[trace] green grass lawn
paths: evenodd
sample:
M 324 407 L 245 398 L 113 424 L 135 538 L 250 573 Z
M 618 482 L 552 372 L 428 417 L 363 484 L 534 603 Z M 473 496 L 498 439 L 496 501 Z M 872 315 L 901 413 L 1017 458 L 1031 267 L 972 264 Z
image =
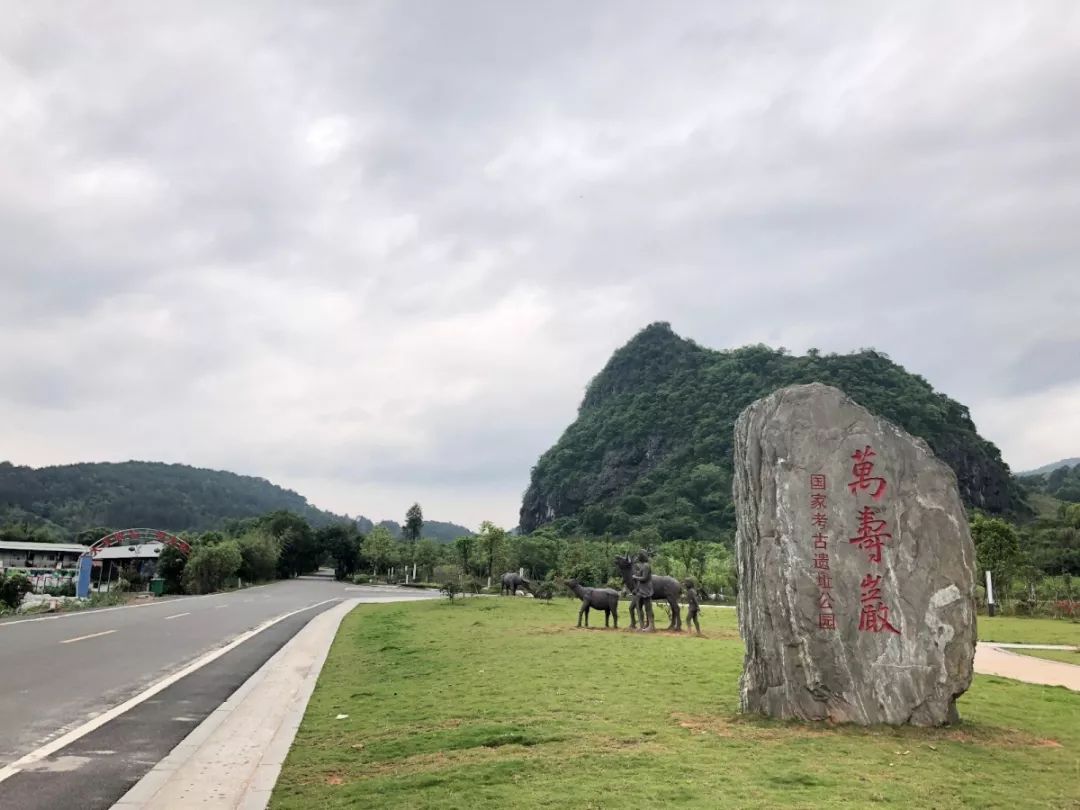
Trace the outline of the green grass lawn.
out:
M 487 598 L 451 605 L 445 602 L 360 606 L 344 620 L 272 798 L 273 809 L 369 807 L 444 808 L 775 807 L 827 808 L 884 805 L 925 808 L 1080 808 L 1080 695 L 1061 688 L 1033 686 L 982 675 L 959 703 L 964 723 L 952 729 L 872 728 L 786 724 L 738 715 L 737 685 L 743 655 L 732 611 L 704 610 L 705 637 L 575 629 L 577 602 Z
M 1008 643 L 1057 644 L 1080 646 L 1080 622 L 1056 619 L 1013 617 L 995 617 L 979 616 L 977 620 L 978 636 L 981 641 L 994 641 Z
M 1023 650 L 1014 648 L 1009 651 L 1012 652 L 1080 666 L 1080 650 L 1069 651 L 1063 650 Z

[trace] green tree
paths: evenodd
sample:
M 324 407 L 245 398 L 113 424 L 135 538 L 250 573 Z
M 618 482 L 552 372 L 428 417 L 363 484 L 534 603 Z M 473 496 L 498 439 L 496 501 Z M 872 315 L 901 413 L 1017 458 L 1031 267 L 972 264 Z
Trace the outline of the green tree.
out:
M 277 511 L 264 516 L 258 525 L 276 540 L 279 550 L 277 569 L 279 578 L 288 578 L 313 571 L 318 568 L 321 555 L 321 550 L 311 527 L 304 518 L 297 514 L 286 511 Z
M 74 539 L 75 543 L 89 546 L 113 532 L 113 530 L 107 527 L 101 526 L 96 527 L 77 532 Z
M 560 552 L 560 540 L 544 530 L 540 530 L 530 535 L 513 538 L 511 558 L 511 567 L 515 569 L 522 568 L 533 578 L 542 579 L 558 567 Z
M 235 577 L 243 561 L 240 548 L 236 541 L 229 540 L 215 543 L 197 545 L 192 550 L 185 569 L 185 586 L 188 593 L 199 594 L 211 593 L 218 590 Z
M 476 539 L 480 554 L 483 556 L 486 570 L 486 575 L 490 578 L 494 576 L 495 563 L 502 558 L 505 550 L 507 534 L 505 530 L 488 521 L 484 521 L 481 526 L 479 534 Z
M 164 580 L 165 593 L 176 594 L 183 592 L 183 586 L 184 574 L 188 558 L 183 552 L 171 545 L 166 545 L 162 550 L 157 562 L 156 575 Z
M 364 539 L 362 545 L 362 554 L 367 563 L 372 566 L 373 574 L 377 576 L 381 570 L 385 570 L 393 558 L 395 551 L 395 539 L 389 530 L 382 526 L 375 526 Z
M 461 567 L 465 575 L 469 575 L 470 569 L 470 565 L 473 559 L 476 543 L 476 538 L 471 535 L 462 535 L 455 539 L 454 546 L 457 552 Z
M 630 534 L 628 539 L 631 546 L 634 551 L 641 549 L 654 550 L 658 549 L 662 538 L 658 529 L 653 526 L 643 528 L 634 530 Z
M 990 571 L 1003 596 L 1007 595 L 1009 584 L 1023 560 L 1016 529 L 1005 520 L 998 518 L 990 518 L 977 512 L 971 520 L 971 533 L 975 546 L 977 562 L 981 572 Z
M 434 574 L 434 570 L 440 559 L 440 550 L 438 545 L 433 540 L 427 539 L 423 539 L 417 545 L 415 561 L 418 567 L 420 577 L 427 581 L 431 581 Z
M 405 522 L 402 529 L 403 537 L 408 541 L 414 543 L 420 539 L 424 523 L 423 513 L 421 507 L 418 503 L 415 503 L 407 510 Z
M 401 560 L 404 565 L 409 565 L 416 562 L 416 545 L 421 536 L 424 524 L 422 509 L 419 503 L 415 503 L 407 510 L 405 522 L 402 528 L 402 535 L 405 545 L 401 555 Z
M 277 573 L 280 551 L 278 544 L 274 537 L 264 530 L 254 530 L 244 534 L 237 539 L 242 561 L 237 574 L 244 581 L 250 583 L 274 579 Z
M 340 580 L 349 577 L 357 571 L 360 563 L 361 545 L 362 539 L 354 522 L 347 524 L 339 524 L 321 528 L 316 533 L 317 542 L 320 548 L 334 560 L 335 577 Z

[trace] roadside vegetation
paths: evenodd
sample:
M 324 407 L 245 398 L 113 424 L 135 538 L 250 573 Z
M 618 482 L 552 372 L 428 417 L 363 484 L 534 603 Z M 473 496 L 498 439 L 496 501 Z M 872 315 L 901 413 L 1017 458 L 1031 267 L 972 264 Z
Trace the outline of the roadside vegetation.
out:
M 274 810 L 368 806 L 420 808 L 680 806 L 685 807 L 862 807 L 880 804 L 909 807 L 1072 807 L 1080 803 L 1075 754 L 1080 746 L 1080 696 L 1061 688 L 1041 687 L 980 675 L 960 702 L 961 725 L 943 729 L 833 727 L 782 723 L 739 716 L 737 686 L 743 655 L 732 610 L 707 610 L 703 615 L 704 636 L 575 629 L 577 601 L 492 598 L 358 607 L 341 626 L 271 801 Z

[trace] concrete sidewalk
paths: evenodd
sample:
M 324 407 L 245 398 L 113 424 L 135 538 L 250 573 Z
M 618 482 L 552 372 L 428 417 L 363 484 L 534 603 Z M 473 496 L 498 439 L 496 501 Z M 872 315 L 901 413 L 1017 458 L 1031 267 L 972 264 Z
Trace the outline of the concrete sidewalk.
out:
M 265 809 L 341 620 L 362 600 L 350 599 L 316 616 L 304 628 L 114 805 L 115 810 L 193 808 Z
M 1057 645 L 1041 645 L 999 644 L 991 642 L 979 642 L 976 649 L 975 662 L 975 671 L 982 674 L 991 674 L 1040 685 L 1063 686 L 1075 691 L 1080 691 L 1080 666 L 1011 652 L 1010 649 L 1075 649 L 1069 646 Z

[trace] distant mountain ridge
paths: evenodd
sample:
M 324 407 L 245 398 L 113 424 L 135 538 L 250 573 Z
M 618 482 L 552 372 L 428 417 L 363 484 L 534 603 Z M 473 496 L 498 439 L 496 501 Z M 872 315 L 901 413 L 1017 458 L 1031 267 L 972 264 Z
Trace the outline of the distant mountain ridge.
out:
M 425 520 L 421 533 L 421 538 L 431 539 L 441 543 L 450 543 L 460 536 L 476 534 L 472 530 L 457 524 L 432 520 Z M 362 532 L 367 533 L 373 525 L 377 525 L 389 529 L 395 537 L 400 537 L 402 532 L 402 525 L 392 520 L 382 520 L 375 524 L 366 518 L 359 518 L 357 522 Z
M 1035 469 L 1017 473 L 1019 477 L 1048 474 L 1062 467 L 1067 467 L 1071 468 L 1080 465 L 1080 457 L 1064 459 L 1047 464 Z
M 171 531 L 203 531 L 220 527 L 224 521 L 258 516 L 281 509 L 296 513 L 316 527 L 354 519 L 363 530 L 374 525 L 368 518 L 342 516 L 314 507 L 302 495 L 257 477 L 178 464 L 137 461 L 84 463 L 37 468 L 18 466 L 6 461 L 0 463 L 0 522 L 27 522 L 70 535 L 94 526 L 120 528 L 144 525 Z M 459 534 L 473 534 L 467 528 L 432 520 L 430 531 L 426 525 L 424 535 L 441 541 L 451 529 Z
M 653 323 L 616 351 L 587 387 L 575 421 L 536 463 L 520 510 L 520 528 L 526 533 L 548 524 L 561 533 L 624 536 L 635 530 L 655 529 L 662 539 L 730 537 L 735 525 L 731 496 L 733 423 L 741 411 L 753 401 L 787 385 L 817 381 L 840 388 L 859 403 L 927 441 L 937 456 L 954 468 L 965 504 L 992 513 L 1030 513 L 1024 494 L 993 444 L 979 436 L 965 406 L 934 390 L 924 378 L 908 372 L 879 351 L 866 349 L 846 355 L 825 354 L 812 350 L 802 357 L 761 345 L 714 351 L 678 336 L 667 323 Z

